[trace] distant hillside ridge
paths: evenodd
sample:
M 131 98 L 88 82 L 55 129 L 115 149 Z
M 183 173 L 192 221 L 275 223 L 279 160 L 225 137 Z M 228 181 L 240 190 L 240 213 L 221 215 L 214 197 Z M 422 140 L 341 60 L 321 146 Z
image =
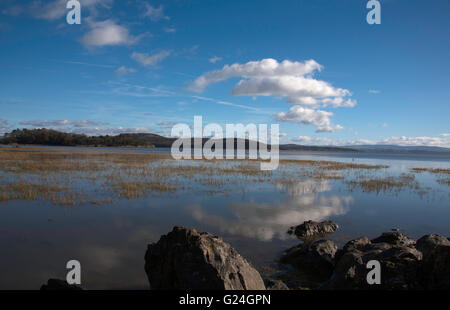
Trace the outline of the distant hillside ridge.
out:
M 384 145 L 379 144 L 375 145 L 354 145 L 344 146 L 344 148 L 349 148 L 364 152 L 392 153 L 394 152 L 397 153 L 450 153 L 450 148 L 441 147 L 433 146 L 410 146 L 388 145 Z
M 43 129 L 16 129 L 0 138 L 0 144 L 42 145 L 51 146 L 82 146 L 105 147 L 130 147 L 169 148 L 177 138 L 170 138 L 151 133 L 125 133 L 113 136 L 108 135 L 100 136 L 89 136 L 82 134 L 66 133 L 50 129 L 41 128 Z M 306 151 L 353 152 L 357 151 L 350 148 L 346 148 L 323 146 L 308 146 L 293 144 L 283 144 L 278 146 L 280 150 Z M 245 149 L 249 149 L 250 140 L 244 139 Z M 234 138 L 234 148 L 237 149 L 238 142 L 242 140 Z M 211 138 L 202 138 L 202 145 L 207 142 Z M 226 139 L 222 140 L 223 149 L 226 149 Z M 265 145 L 261 143 L 257 143 L 258 149 Z M 191 139 L 191 146 L 194 146 L 194 139 Z M 272 148 L 269 144 L 268 149 Z

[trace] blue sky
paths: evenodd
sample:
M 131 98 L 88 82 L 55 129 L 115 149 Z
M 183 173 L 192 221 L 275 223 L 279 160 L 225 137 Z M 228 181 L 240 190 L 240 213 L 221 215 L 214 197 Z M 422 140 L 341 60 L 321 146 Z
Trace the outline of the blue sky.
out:
M 14 129 L 43 127 L 90 134 L 117 134 L 123 132 L 151 132 L 168 135 L 173 124 L 180 122 L 192 124 L 194 115 L 202 115 L 204 123 L 279 123 L 283 143 L 318 144 L 345 144 L 382 143 L 386 144 L 450 146 L 450 3 L 445 0 L 423 1 L 381 0 L 381 25 L 369 25 L 366 21 L 366 0 L 268 1 L 213 1 L 155 1 L 81 0 L 81 25 L 69 25 L 66 21 L 66 0 L 34 1 L 1 0 L 0 9 L 0 133 Z

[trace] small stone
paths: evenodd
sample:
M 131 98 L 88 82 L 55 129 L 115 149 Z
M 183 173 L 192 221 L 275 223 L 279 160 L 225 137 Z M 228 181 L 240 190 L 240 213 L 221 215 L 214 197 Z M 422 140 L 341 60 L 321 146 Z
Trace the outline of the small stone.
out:
M 299 238 L 307 238 L 322 237 L 332 233 L 336 231 L 339 227 L 337 224 L 331 221 L 316 222 L 312 221 L 305 221 L 304 223 L 295 227 L 291 227 L 290 231 L 291 231 Z

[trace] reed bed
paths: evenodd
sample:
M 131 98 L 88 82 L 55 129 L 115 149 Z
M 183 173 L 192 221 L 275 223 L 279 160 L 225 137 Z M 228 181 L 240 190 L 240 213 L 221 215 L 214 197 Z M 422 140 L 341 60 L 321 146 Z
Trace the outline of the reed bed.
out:
M 377 175 L 378 171 L 386 172 L 388 166 L 326 161 L 302 160 L 280 160 L 280 167 L 275 171 L 261 171 L 259 160 L 173 160 L 169 154 L 151 154 L 139 153 L 128 150 L 70 149 L 27 147 L 0 148 L 0 203 L 15 200 L 21 200 L 50 202 L 55 205 L 72 206 L 83 204 L 100 205 L 111 204 L 122 199 L 138 199 L 152 195 L 170 195 L 182 192 L 196 192 L 211 195 L 229 195 L 238 191 L 245 195 L 252 184 L 268 182 L 275 185 L 286 183 L 292 184 L 308 180 L 323 181 L 343 181 L 352 188 L 358 187 L 365 191 L 388 191 L 401 188 L 413 187 L 414 179 L 405 175 L 399 178 L 389 177 L 382 178 Z

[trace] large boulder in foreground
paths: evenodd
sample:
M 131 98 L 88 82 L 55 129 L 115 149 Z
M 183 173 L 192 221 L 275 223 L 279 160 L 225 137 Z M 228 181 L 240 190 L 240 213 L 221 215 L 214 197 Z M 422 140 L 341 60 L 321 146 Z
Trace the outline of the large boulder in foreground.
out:
M 404 245 L 398 245 L 396 241 L 389 239 L 384 241 L 393 241 L 390 243 L 384 242 L 380 242 L 385 236 L 374 240 L 378 242 L 369 241 L 367 237 L 358 238 L 347 243 L 336 259 L 336 265 L 331 278 L 324 287 L 330 289 L 422 289 L 420 278 L 420 268 L 423 254 L 413 247 Z M 380 262 L 381 268 L 381 285 L 369 285 L 367 282 L 367 275 L 370 270 L 366 267 L 368 262 L 372 260 L 376 260 Z
M 422 273 L 422 278 L 425 288 L 430 289 L 450 289 L 450 241 L 445 237 L 438 235 L 432 234 L 421 237 L 417 242 L 416 248 L 423 253 L 424 259 Z
M 257 270 L 235 250 L 220 238 L 205 232 L 199 232 L 194 229 L 175 226 L 171 233 L 162 236 L 157 243 L 149 245 L 145 257 L 145 269 L 152 289 L 176 289 L 185 290 L 189 289 L 200 290 L 264 290 L 265 286 L 263 280 Z
M 303 239 L 312 239 L 326 236 L 336 231 L 339 227 L 337 224 L 331 221 L 316 222 L 314 221 L 305 221 L 304 223 L 294 227 L 291 227 L 288 231 L 289 234 L 295 234 L 298 238 Z
M 445 237 L 440 235 L 434 234 L 429 234 L 431 235 L 426 235 L 417 240 L 416 247 L 417 249 L 423 253 L 424 259 L 425 260 L 427 260 L 433 251 L 436 247 L 441 245 L 444 246 L 450 246 L 450 241 Z

